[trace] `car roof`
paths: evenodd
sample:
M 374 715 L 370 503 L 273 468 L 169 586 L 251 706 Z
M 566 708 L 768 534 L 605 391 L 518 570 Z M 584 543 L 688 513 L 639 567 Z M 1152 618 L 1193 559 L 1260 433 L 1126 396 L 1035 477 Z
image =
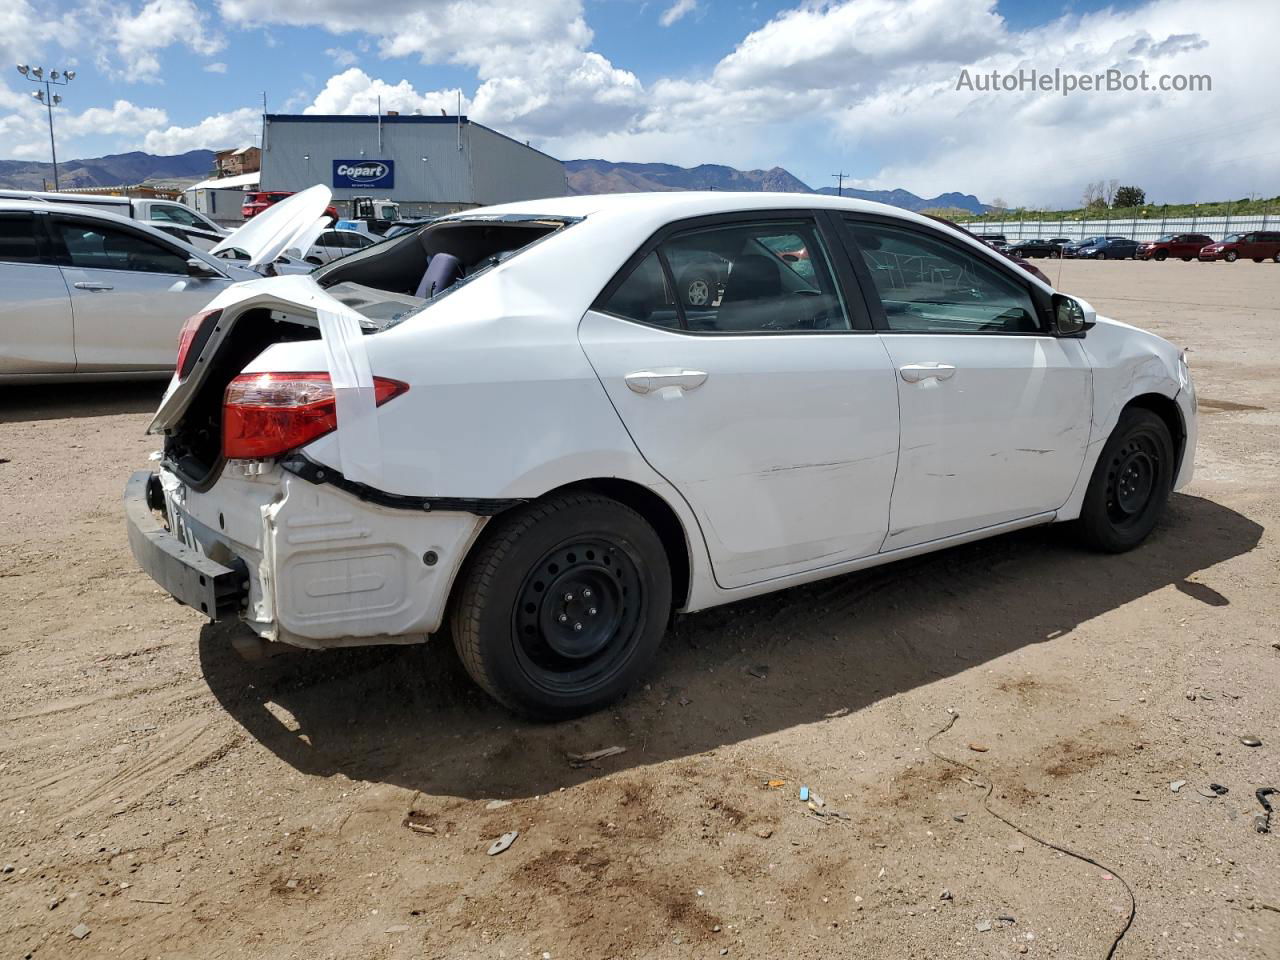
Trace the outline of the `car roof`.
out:
M 577 195 L 528 200 L 462 211 L 444 219 L 463 218 L 478 215 L 522 215 L 585 217 L 601 213 L 643 212 L 650 215 L 660 213 L 671 220 L 706 215 L 763 210 L 805 208 L 892 215 L 930 224 L 934 221 L 905 209 L 875 202 L 822 194 L 802 193 L 708 191 L 672 191 L 665 192 Z

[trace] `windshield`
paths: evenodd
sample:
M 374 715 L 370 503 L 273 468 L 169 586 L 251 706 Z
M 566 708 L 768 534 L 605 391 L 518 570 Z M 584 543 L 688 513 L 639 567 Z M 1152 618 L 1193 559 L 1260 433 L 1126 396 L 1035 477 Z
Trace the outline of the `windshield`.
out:
M 1226 236 L 1222 242 L 1226 243 L 1235 242 L 1239 242 L 1242 238 L 1243 235 L 1239 234 L 1232 234 L 1227 236 Z
M 1159 237 L 1155 242 L 1170 242 L 1175 238 L 1171 235 L 1163 235 Z

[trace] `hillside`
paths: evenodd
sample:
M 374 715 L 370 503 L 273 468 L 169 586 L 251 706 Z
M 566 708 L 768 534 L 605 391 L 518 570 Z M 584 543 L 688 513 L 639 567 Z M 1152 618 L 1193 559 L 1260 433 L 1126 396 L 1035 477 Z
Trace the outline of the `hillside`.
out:
M 708 164 L 685 168 L 669 164 L 614 162 L 597 159 L 564 161 L 570 191 L 577 194 L 694 190 L 754 191 L 835 194 L 836 188 L 826 186 L 816 191 L 783 168 L 743 171 L 728 166 Z M 987 208 L 975 196 L 958 193 L 945 193 L 933 198 L 923 198 L 905 190 L 871 191 L 845 188 L 842 195 L 885 203 L 915 211 L 932 208 L 957 208 L 979 214 Z
M 139 183 L 149 179 L 179 179 L 202 178 L 210 175 L 213 165 L 213 151 L 197 150 L 174 156 L 157 156 L 138 151 L 95 158 L 59 161 L 59 185 L 64 188 L 77 187 L 105 187 Z M 0 160 L 0 187 L 15 189 L 35 189 L 52 189 L 53 177 L 51 163 L 16 160 Z
M 613 162 L 595 159 L 563 161 L 571 192 L 576 194 L 700 190 L 788 192 L 803 193 L 812 192 L 808 186 L 780 167 L 764 170 L 741 171 L 728 166 L 708 164 L 685 168 L 669 164 Z

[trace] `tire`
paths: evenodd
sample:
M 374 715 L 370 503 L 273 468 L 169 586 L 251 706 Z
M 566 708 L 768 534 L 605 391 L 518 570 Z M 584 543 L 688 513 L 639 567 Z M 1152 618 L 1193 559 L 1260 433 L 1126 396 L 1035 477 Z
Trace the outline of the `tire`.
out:
M 1278 251 L 1272 258 L 1274 262 L 1280 264 L 1280 251 Z
M 668 557 L 656 532 L 638 513 L 611 499 L 588 493 L 566 493 L 516 509 L 495 519 L 465 565 L 450 618 L 454 645 L 467 672 L 482 689 L 505 706 L 536 719 L 563 719 L 596 710 L 617 699 L 649 666 L 667 628 L 673 600 Z
M 1105 260 L 1106 256 L 1105 252 L 1099 251 L 1094 254 L 1094 259 L 1099 260 Z
M 1151 410 L 1134 407 L 1124 411 L 1096 463 L 1083 503 L 1078 528 L 1083 542 L 1096 549 L 1113 553 L 1123 552 L 1138 546 L 1151 532 L 1167 504 L 1175 470 L 1173 442 L 1165 422 Z
M 1252 258 L 1254 263 L 1262 263 L 1264 259 L 1265 258 L 1258 257 L 1254 257 L 1256 258 Z
M 1185 262 L 1189 262 L 1194 258 L 1187 256 L 1183 256 L 1181 259 Z
M 1158 250 L 1153 256 L 1157 262 L 1161 262 L 1165 261 L 1168 257 L 1168 252 L 1164 250 Z
M 698 307 L 707 307 L 713 303 L 718 293 L 718 284 L 714 274 L 704 271 L 689 271 L 682 275 L 678 283 L 678 288 L 685 306 Z
M 1227 251 L 1223 256 L 1223 258 L 1226 262 L 1231 263 L 1235 262 L 1238 258 L 1238 253 L 1235 251 Z

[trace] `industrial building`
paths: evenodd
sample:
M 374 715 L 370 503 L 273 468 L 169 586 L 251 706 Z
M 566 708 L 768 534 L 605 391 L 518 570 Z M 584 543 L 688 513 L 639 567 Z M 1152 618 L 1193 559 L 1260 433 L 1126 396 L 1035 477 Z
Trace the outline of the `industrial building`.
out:
M 348 214 L 351 197 L 366 196 L 399 202 L 401 217 L 438 215 L 482 205 L 563 195 L 568 191 L 563 167 L 559 160 L 461 116 L 400 115 L 394 113 L 377 116 L 264 114 L 259 190 L 296 192 L 319 183 L 330 186 L 340 213 Z

